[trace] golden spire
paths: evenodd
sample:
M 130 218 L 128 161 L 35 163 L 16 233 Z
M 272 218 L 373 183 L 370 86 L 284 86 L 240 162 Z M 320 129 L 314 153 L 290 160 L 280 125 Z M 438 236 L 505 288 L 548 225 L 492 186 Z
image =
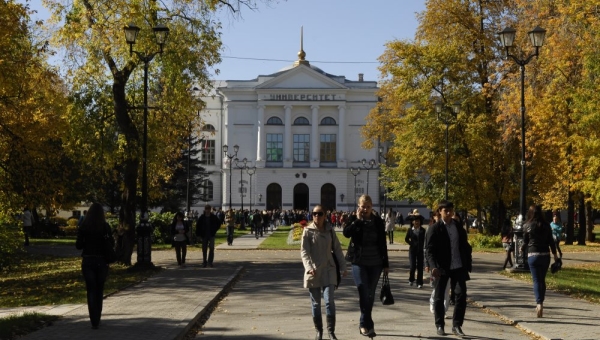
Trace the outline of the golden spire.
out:
M 295 62 L 294 63 L 295 66 L 297 66 L 301 64 L 309 66 L 309 62 L 306 60 L 305 59 L 306 54 L 303 49 L 303 26 L 301 26 L 301 33 L 300 46 L 300 50 L 298 53 L 298 57 L 299 59 Z

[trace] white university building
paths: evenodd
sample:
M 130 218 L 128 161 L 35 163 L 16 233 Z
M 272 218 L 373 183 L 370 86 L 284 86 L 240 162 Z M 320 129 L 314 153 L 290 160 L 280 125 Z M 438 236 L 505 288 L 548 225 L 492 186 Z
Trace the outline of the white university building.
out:
M 248 80 L 216 81 L 214 95 L 203 98 L 207 105 L 200 115 L 205 124 L 202 130 L 201 161 L 209 174 L 202 197 L 214 207 L 242 209 L 310 209 L 319 202 L 328 210 L 354 210 L 356 198 L 365 193 L 371 195 L 375 209 L 383 210 L 383 189 L 379 187 L 378 148 L 366 150 L 361 147 L 363 140 L 361 129 L 370 110 L 377 105 L 377 81 L 365 81 L 360 73 L 357 81 L 329 74 L 309 63 L 302 48 L 294 64 L 275 73 Z M 411 207 L 424 208 L 419 204 L 410 206 L 405 203 L 387 202 L 388 207 L 406 214 Z M 193 204 L 192 210 L 199 210 L 204 201 Z M 360 168 L 360 173 L 355 176 L 349 168 Z M 368 164 L 371 160 L 377 163 L 372 169 Z M 249 169 L 244 169 L 244 158 Z M 222 151 L 227 145 L 227 155 Z M 366 167 L 361 163 L 366 159 Z M 237 155 L 234 148 L 237 144 Z

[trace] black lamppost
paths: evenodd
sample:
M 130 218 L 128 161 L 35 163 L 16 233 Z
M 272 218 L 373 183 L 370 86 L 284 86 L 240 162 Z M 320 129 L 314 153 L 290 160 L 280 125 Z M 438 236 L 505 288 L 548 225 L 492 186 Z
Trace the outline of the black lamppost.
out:
M 254 167 L 248 167 L 246 171 L 250 178 L 249 186 L 250 190 L 249 200 L 250 202 L 250 206 L 249 210 L 252 211 L 252 176 L 255 174 L 256 170 L 256 166 L 252 166 Z
M 143 135 L 142 146 L 143 150 L 142 161 L 142 181 L 141 186 L 142 196 L 142 200 L 140 208 L 140 222 L 136 229 L 138 235 L 137 256 L 137 261 L 136 266 L 148 266 L 153 267 L 151 259 L 151 240 L 152 228 L 148 220 L 148 189 L 147 166 L 147 133 L 148 101 L 148 65 L 157 54 L 162 54 L 164 45 L 169 34 L 169 29 L 165 26 L 161 24 L 152 28 L 155 34 L 156 42 L 159 46 L 159 51 L 151 53 L 146 52 L 144 53 L 133 50 L 133 44 L 135 44 L 140 28 L 135 25 L 130 23 L 124 29 L 126 41 L 130 46 L 130 57 L 134 54 L 144 63 L 144 68 L 143 125 Z
M 448 178 L 449 156 L 449 126 L 455 119 L 460 110 L 461 102 L 456 102 L 450 107 L 446 106 L 442 101 L 438 99 L 435 104 L 436 111 L 438 120 L 442 121 L 445 125 L 445 171 L 444 194 L 444 199 L 448 201 Z
M 244 195 L 243 186 L 243 171 L 248 169 L 247 164 L 247 159 L 245 158 L 242 160 L 243 164 L 242 166 L 238 165 L 238 161 L 240 161 L 236 158 L 234 161 L 235 163 L 235 167 L 238 169 L 240 169 L 240 181 L 241 187 L 240 191 L 241 201 L 241 210 L 243 215 L 243 199 Z
M 521 171 L 520 204 L 519 209 L 520 214 L 515 222 L 514 231 L 515 243 L 515 269 L 528 269 L 528 265 L 525 254 L 520 250 L 523 242 L 523 227 L 525 215 L 527 210 L 526 201 L 526 187 L 525 138 L 525 101 L 524 97 L 525 67 L 532 59 L 539 54 L 539 47 L 543 46 L 546 30 L 536 26 L 532 31 L 528 32 L 531 43 L 535 48 L 535 52 L 530 54 L 526 58 L 521 59 L 509 53 L 509 49 L 513 46 L 516 30 L 511 28 L 506 28 L 502 31 L 498 33 L 500 37 L 502 44 L 505 48 L 507 57 L 510 57 L 514 62 L 520 66 L 521 76 Z
M 356 190 L 357 182 L 356 178 L 360 173 L 360 168 L 350 168 L 350 172 L 354 177 L 354 194 L 353 192 L 354 200 L 354 207 L 356 210 Z
M 380 159 L 382 159 L 385 161 L 383 162 L 387 168 L 387 164 L 387 160 L 388 162 L 387 151 L 384 156 L 384 153 L 385 149 L 381 144 L 379 147 L 379 155 Z M 389 213 L 387 211 L 387 189 L 384 185 L 384 202 L 383 213 L 385 214 Z M 386 215 L 385 215 L 386 217 L 388 216 Z
M 362 159 L 361 163 L 362 163 L 363 168 L 367 170 L 366 192 L 367 195 L 369 195 L 369 170 L 375 167 L 376 163 L 377 162 L 373 159 L 367 162 L 366 159 Z
M 233 167 L 232 161 L 237 155 L 239 149 L 239 145 L 234 145 L 234 154 L 229 154 L 227 153 L 228 149 L 228 145 L 223 145 L 222 149 L 223 149 L 224 154 L 229 160 L 229 209 L 232 210 L 232 165 Z

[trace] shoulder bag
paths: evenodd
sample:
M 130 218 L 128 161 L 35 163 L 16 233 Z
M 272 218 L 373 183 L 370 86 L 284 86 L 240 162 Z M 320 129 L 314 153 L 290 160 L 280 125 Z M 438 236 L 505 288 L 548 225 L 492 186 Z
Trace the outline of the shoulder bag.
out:
M 333 229 L 331 229 L 331 234 L 332 239 L 331 244 L 331 253 L 335 264 L 336 270 L 336 277 L 337 279 L 335 287 L 337 289 L 341 283 L 341 275 L 339 262 L 335 254 L 334 239 L 335 235 Z
M 394 299 L 392 294 L 391 291 L 388 274 L 384 274 L 383 277 L 381 289 L 380 294 L 380 299 L 383 305 L 393 305 L 394 303 Z

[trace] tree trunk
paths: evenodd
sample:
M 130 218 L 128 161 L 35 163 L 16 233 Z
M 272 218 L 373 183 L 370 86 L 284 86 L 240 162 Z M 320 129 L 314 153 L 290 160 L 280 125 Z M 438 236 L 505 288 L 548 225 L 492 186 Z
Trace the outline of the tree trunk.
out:
M 566 236 L 565 245 L 572 245 L 574 241 L 574 215 L 575 211 L 574 202 L 574 195 L 573 191 L 569 191 L 568 196 L 567 220 L 565 232 Z
M 591 202 L 589 200 L 586 204 L 586 211 L 587 227 L 586 229 L 587 233 L 586 237 L 586 241 L 593 242 L 595 242 L 595 234 L 593 233 L 594 227 L 594 213 Z
M 126 158 L 124 161 L 123 182 L 124 180 L 123 199 L 119 215 L 119 222 L 122 240 L 118 243 L 121 249 L 117 249 L 120 257 L 119 261 L 127 265 L 132 265 L 131 259 L 135 242 L 135 226 L 137 182 L 139 163 L 140 142 L 138 130 L 129 116 L 125 92 L 126 76 L 119 72 L 114 78 L 113 88 L 113 92 L 115 115 L 120 132 L 124 135 L 126 143 Z
M 579 203 L 578 210 L 578 220 L 579 228 L 577 237 L 578 245 L 585 245 L 586 229 L 586 213 L 584 197 L 582 193 L 579 193 L 578 198 Z

